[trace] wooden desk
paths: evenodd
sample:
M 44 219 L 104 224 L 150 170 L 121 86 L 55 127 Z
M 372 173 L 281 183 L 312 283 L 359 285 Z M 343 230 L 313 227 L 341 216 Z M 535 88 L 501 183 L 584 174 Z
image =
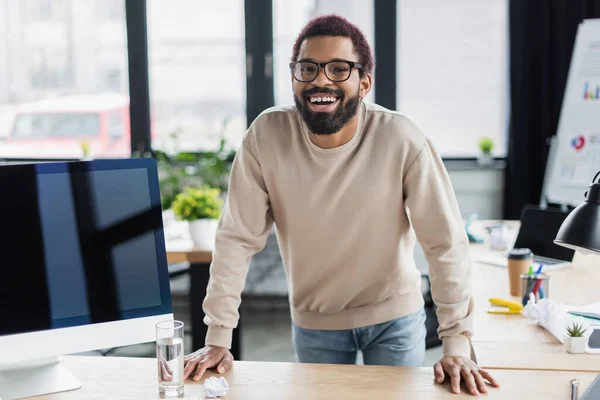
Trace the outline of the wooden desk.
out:
M 600 373 L 600 355 L 580 354 L 568 354 L 561 343 L 533 343 L 500 341 L 498 342 L 477 342 L 473 343 L 479 365 L 484 368 L 491 369 L 516 369 L 562 371 L 576 371 Z
M 506 268 L 489 265 L 476 262 L 478 256 L 491 251 L 486 244 L 473 244 L 471 248 L 473 261 L 473 290 L 476 306 L 475 334 L 473 344 L 479 365 L 486 368 L 522 368 L 526 369 L 588 371 L 600 372 L 600 355 L 573 355 L 566 352 L 562 344 L 550 333 L 531 320 L 520 315 L 499 315 L 487 313 L 490 297 L 499 297 L 519 302 L 518 298 L 509 296 L 508 273 Z M 600 292 L 598 288 L 600 281 L 600 256 L 586 256 L 576 253 L 572 267 L 546 272 L 550 276 L 549 297 L 564 304 L 581 305 L 592 303 L 600 300 Z
M 205 250 L 198 250 L 191 247 L 187 248 L 177 247 L 176 249 L 170 248 L 167 244 L 167 260 L 169 264 L 174 264 L 187 262 L 190 266 L 189 272 L 190 278 L 189 301 L 191 317 L 192 343 L 194 349 L 198 349 L 204 346 L 207 332 L 207 327 L 203 320 L 205 315 L 202 306 L 205 297 L 210 275 L 210 266 L 212 259 L 212 252 Z M 231 352 L 236 360 L 241 360 L 241 317 L 238 326 L 233 332 Z
M 433 372 L 431 368 L 384 367 L 346 365 L 328 365 L 285 363 L 246 362 L 235 361 L 233 369 L 224 375 L 230 386 L 226 399 L 230 400 L 277 399 L 295 400 L 318 399 L 343 399 L 348 400 L 379 399 L 410 400 L 419 399 L 442 400 L 474 399 L 470 394 L 451 394 L 449 383 L 438 385 L 433 382 Z M 127 400 L 158 399 L 156 360 L 152 359 L 97 357 L 63 357 L 63 365 L 84 384 L 79 390 L 39 397 L 34 399 L 63 400 L 75 399 L 80 400 L 120 399 Z M 530 371 L 496 370 L 495 375 L 501 383 L 501 388 L 489 388 L 488 399 L 526 399 L 531 400 L 568 399 L 570 394 L 569 379 L 579 378 L 581 394 L 597 374 L 547 371 L 541 372 Z M 203 384 L 190 381 L 185 383 L 185 398 L 190 399 L 204 399 Z
M 473 291 L 477 308 L 477 315 L 475 341 L 543 342 L 558 343 L 557 339 L 544 329 L 540 328 L 532 321 L 519 315 L 499 315 L 487 313 L 490 297 L 499 297 L 512 300 L 520 303 L 521 299 L 509 295 L 508 273 L 506 268 L 474 262 L 473 269 Z M 600 291 L 597 287 L 600 283 L 600 256 L 584 256 L 576 254 L 572 266 L 554 271 L 546 272 L 550 277 L 549 286 L 549 298 L 564 304 L 583 305 L 595 302 L 600 300 Z M 472 245 L 472 256 L 475 261 L 478 254 L 489 251 L 484 245 Z
M 186 250 L 182 249 L 172 250 L 167 250 L 167 260 L 169 264 L 179 263 L 184 262 L 188 262 L 192 264 L 200 264 L 209 265 L 212 261 L 212 252 L 205 250 L 198 250 L 191 248 Z

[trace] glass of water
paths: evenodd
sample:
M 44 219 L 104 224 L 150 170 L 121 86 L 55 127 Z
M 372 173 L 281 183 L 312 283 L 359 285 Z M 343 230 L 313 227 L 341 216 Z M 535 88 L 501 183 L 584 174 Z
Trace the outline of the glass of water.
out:
M 183 322 L 174 320 L 159 322 L 156 326 L 156 348 L 158 372 L 158 378 L 159 394 L 161 398 L 172 398 L 183 397 L 184 393 L 184 326 Z

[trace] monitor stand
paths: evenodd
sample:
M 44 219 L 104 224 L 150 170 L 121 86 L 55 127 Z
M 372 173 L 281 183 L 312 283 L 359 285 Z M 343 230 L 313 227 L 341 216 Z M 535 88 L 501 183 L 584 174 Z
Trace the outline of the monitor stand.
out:
M 57 357 L 44 358 L 46 359 L 35 360 L 17 364 L 5 365 L 0 366 L 0 400 L 14 400 L 34 396 L 77 389 L 83 385 L 70 373 L 66 370 Z

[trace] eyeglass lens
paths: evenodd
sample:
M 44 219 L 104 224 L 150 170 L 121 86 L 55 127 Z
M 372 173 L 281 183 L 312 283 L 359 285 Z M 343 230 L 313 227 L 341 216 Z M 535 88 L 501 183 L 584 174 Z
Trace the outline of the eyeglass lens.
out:
M 351 68 L 349 63 L 341 61 L 327 63 L 324 69 L 326 77 L 332 81 L 343 81 L 349 78 Z M 300 62 L 295 65 L 293 70 L 294 76 L 297 80 L 306 82 L 314 80 L 318 74 L 319 68 L 317 64 L 310 62 Z

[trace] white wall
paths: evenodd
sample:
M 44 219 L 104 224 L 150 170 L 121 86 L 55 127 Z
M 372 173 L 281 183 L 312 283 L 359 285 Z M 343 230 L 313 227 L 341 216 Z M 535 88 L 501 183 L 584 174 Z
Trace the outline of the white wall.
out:
M 504 184 L 504 168 L 453 169 L 448 170 L 459 204 L 461 215 L 466 218 L 475 213 L 478 214 L 480 219 L 501 219 L 502 215 Z

